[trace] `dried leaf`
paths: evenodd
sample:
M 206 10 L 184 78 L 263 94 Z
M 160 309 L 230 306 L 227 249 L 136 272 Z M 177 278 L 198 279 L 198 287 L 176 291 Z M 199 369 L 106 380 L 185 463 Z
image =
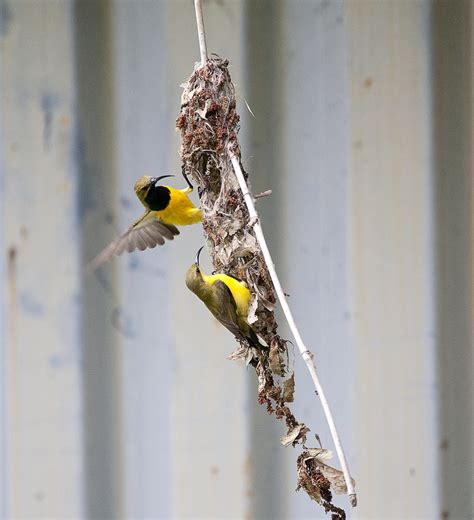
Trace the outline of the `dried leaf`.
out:
M 252 348 L 249 348 L 246 356 L 245 359 L 246 366 L 247 366 L 251 363 L 253 359 L 258 359 L 258 353 L 257 353 L 255 348 L 254 347 L 250 347 Z
M 234 233 L 238 231 L 234 229 L 232 234 L 229 231 L 229 235 L 234 235 L 232 241 L 232 247 L 234 250 L 234 257 L 238 258 L 240 257 L 249 256 L 254 253 L 258 251 L 257 245 L 255 239 L 252 235 L 248 235 L 243 239 Z
M 318 461 L 323 462 L 329 460 L 333 457 L 333 451 L 322 448 L 307 448 L 304 453 L 307 459 L 308 458 L 316 458 Z
M 218 228 L 216 235 L 219 237 L 223 240 L 228 236 L 228 227 L 226 226 L 227 227 L 222 227 Z
M 308 449 L 304 452 L 304 460 L 305 464 L 312 460 L 317 468 L 318 468 L 324 477 L 330 482 L 332 490 L 337 494 L 347 494 L 347 487 L 345 481 L 344 476 L 342 471 L 327 464 L 325 462 L 333 457 L 332 451 L 320 448 L 314 448 Z M 355 482 L 353 478 L 352 482 L 355 487 Z
M 197 87 L 190 90 L 186 89 L 189 85 L 188 83 L 184 83 L 179 86 L 185 89 L 184 90 L 181 96 L 181 105 L 185 105 L 189 103 L 194 96 L 196 94 L 202 91 L 202 87 Z
M 295 386 L 294 373 L 293 373 L 290 378 L 286 379 L 283 384 L 283 401 L 286 402 L 293 402 L 294 400 L 294 390 Z
M 227 357 L 227 359 L 232 360 L 246 359 L 246 358 L 248 354 L 248 347 L 241 346 L 238 348 Z
M 335 506 L 332 502 L 332 483 L 328 477 L 324 474 L 320 466 L 322 463 L 325 467 L 329 467 L 320 460 L 327 460 L 332 454 L 328 450 L 306 449 L 298 458 L 297 463 L 298 483 L 297 490 L 303 488 L 310 498 L 314 500 L 323 506 L 326 512 L 332 512 L 331 518 L 335 520 L 345 520 L 346 516 L 344 510 Z
M 306 437 L 306 433 L 310 430 L 302 423 L 298 423 L 297 425 L 290 429 L 286 435 L 281 438 L 281 442 L 283 446 L 295 445 L 297 443 L 302 439 L 303 443 Z
M 250 303 L 249 308 L 247 319 L 248 323 L 251 324 L 255 323 L 258 319 L 256 313 L 258 306 L 258 299 L 256 295 L 254 295 Z
M 232 236 L 236 233 L 243 227 L 241 219 L 237 218 L 233 218 L 226 228 L 228 232 L 229 235 Z
M 258 393 L 262 392 L 265 388 L 267 384 L 267 381 L 265 373 L 265 369 L 261 366 L 261 362 L 259 362 L 257 366 L 258 387 Z
M 276 306 L 275 304 L 271 302 L 262 295 L 260 291 L 259 292 L 259 296 L 260 300 L 265 307 L 265 308 L 271 312 L 272 312 L 275 310 Z
M 211 102 L 209 98 L 205 101 L 205 105 L 203 109 L 196 109 L 195 112 L 204 120 L 208 119 L 206 118 L 210 105 Z
M 269 364 L 271 371 L 275 374 L 282 376 L 284 375 L 284 369 L 281 362 L 279 350 L 279 345 L 277 341 L 272 341 L 269 354 Z

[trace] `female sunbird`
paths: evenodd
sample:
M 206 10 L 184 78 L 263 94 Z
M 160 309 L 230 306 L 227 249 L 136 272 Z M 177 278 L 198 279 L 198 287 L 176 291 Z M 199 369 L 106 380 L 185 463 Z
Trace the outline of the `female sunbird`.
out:
M 199 257 L 203 248 L 201 247 L 196 256 L 195 262 L 188 270 L 186 276 L 186 286 L 201 299 L 217 320 L 236 336 L 240 340 L 246 340 L 251 346 L 264 346 L 247 320 L 249 306 L 251 295 L 246 283 L 224 274 L 204 275 L 199 267 Z
M 188 196 L 193 189 L 186 175 L 182 173 L 188 184 L 188 188 L 180 190 L 167 186 L 159 185 L 159 181 L 173 175 L 167 175 L 159 177 L 142 176 L 135 182 L 134 191 L 145 208 L 143 215 L 137 220 L 119 237 L 111 243 L 89 264 L 88 269 L 93 271 L 116 255 L 121 255 L 124 251 L 131 252 L 137 249 L 141 251 L 164 244 L 165 239 L 172 240 L 180 233 L 176 226 L 190 225 L 200 222 L 202 218 L 201 210 L 195 206 Z

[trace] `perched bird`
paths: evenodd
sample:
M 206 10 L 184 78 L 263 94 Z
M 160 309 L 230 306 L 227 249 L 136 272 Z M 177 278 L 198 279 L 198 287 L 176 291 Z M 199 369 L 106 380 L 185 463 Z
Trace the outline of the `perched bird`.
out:
M 217 320 L 236 336 L 240 340 L 246 340 L 250 345 L 259 347 L 264 346 L 247 320 L 249 306 L 251 294 L 245 282 L 224 274 L 204 275 L 199 266 L 199 257 L 203 248 L 201 247 L 196 256 L 195 262 L 188 270 L 186 274 L 186 286 L 201 299 Z
M 184 177 L 188 184 L 188 188 L 180 190 L 167 186 L 159 184 L 160 180 L 173 176 L 169 175 L 158 177 L 141 176 L 135 183 L 134 190 L 138 198 L 145 208 L 145 212 L 119 237 L 107 246 L 88 266 L 88 270 L 93 271 L 116 255 L 120 255 L 123 251 L 131 252 L 137 249 L 141 251 L 164 244 L 165 239 L 172 240 L 180 233 L 176 226 L 190 225 L 200 222 L 202 218 L 201 210 L 195 206 L 188 196 L 193 188 L 183 171 Z

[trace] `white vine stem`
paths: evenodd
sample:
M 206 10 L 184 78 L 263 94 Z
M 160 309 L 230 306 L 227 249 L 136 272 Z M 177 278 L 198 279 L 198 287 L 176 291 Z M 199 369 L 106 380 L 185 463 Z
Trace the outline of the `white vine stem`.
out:
M 277 295 L 283 311 L 302 357 L 306 364 L 321 402 L 326 419 L 330 429 L 333 440 L 343 473 L 350 501 L 353 508 L 357 503 L 357 499 L 345 456 L 337 429 L 328 403 L 323 389 L 319 380 L 311 351 L 306 347 L 295 323 L 292 313 L 285 296 L 273 263 L 253 201 L 253 198 L 249 190 L 242 171 L 239 160 L 233 153 L 229 151 L 234 172 L 236 176 L 246 204 L 248 209 L 251 222 L 254 222 L 253 228 L 261 249 Z
M 302 357 L 306 364 L 321 402 L 341 466 L 345 481 L 351 505 L 355 507 L 357 503 L 357 498 L 348 467 L 346 459 L 335 423 L 323 389 L 318 377 L 312 353 L 305 345 L 297 327 L 285 296 L 273 263 L 254 204 L 252 195 L 249 190 L 242 171 L 238 157 L 229 149 L 228 150 L 233 168 L 246 204 L 256 237 L 258 241 L 268 270 L 281 306 Z M 201 59 L 201 67 L 207 60 L 207 50 L 201 0 L 194 0 Z
M 205 64 L 208 58 L 205 32 L 201 0 L 194 0 L 195 13 L 196 17 L 197 29 L 199 41 L 200 54 L 201 58 L 201 67 Z

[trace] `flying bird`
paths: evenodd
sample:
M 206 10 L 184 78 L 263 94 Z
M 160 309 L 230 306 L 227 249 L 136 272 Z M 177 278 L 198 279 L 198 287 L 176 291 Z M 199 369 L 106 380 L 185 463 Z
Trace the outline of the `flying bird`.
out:
M 141 251 L 165 244 L 165 239 L 172 240 L 180 233 L 176 226 L 191 225 L 202 221 L 202 211 L 195 206 L 188 196 L 193 188 L 187 177 L 183 172 L 184 177 L 188 184 L 188 188 L 179 190 L 159 183 L 162 179 L 173 176 L 167 175 L 159 177 L 142 176 L 135 183 L 134 190 L 136 195 L 145 208 L 145 212 L 120 236 L 112 242 L 90 262 L 87 269 L 93 271 L 113 257 L 121 254 L 125 251 L 131 252 L 137 249 Z

